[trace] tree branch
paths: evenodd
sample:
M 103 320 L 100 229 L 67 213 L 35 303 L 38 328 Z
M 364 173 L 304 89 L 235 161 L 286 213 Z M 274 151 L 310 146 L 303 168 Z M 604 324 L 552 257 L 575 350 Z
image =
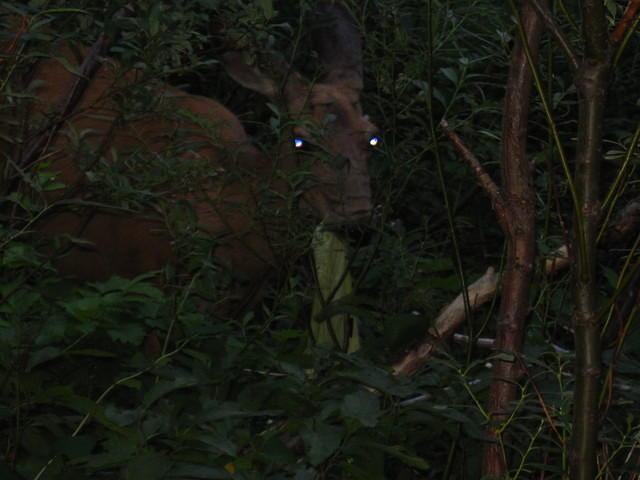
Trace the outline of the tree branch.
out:
M 611 33 L 609 38 L 612 43 L 617 43 L 621 41 L 625 35 L 630 26 L 634 21 L 640 12 L 640 0 L 630 0 L 624 13 L 618 24 L 615 29 Z
M 547 27 L 557 40 L 560 46 L 564 51 L 570 66 L 573 71 L 577 70 L 579 64 L 578 57 L 571 46 L 570 42 L 555 20 L 552 13 L 549 8 L 548 4 L 544 3 L 539 0 L 532 0 L 534 5 L 538 12 L 542 17 Z
M 533 67 L 528 61 L 537 57 L 544 24 L 542 17 L 534 7 L 531 1 L 525 1 L 521 8 L 518 27 L 520 35 L 514 46 L 503 108 L 502 141 L 502 159 L 503 197 L 509 207 L 508 224 L 504 231 L 507 242 L 507 250 L 499 315 L 496 331 L 496 351 L 509 354 L 496 359 L 493 366 L 488 408 L 490 419 L 482 462 L 482 474 L 487 476 L 502 477 L 506 476 L 508 451 L 501 446 L 508 442 L 508 424 L 512 405 L 518 394 L 518 382 L 523 373 L 520 357 L 524 335 L 524 325 L 529 312 L 529 296 L 535 257 L 535 196 L 531 169 L 526 153 L 529 104 L 532 87 Z
M 438 345 L 451 336 L 456 329 L 464 322 L 466 314 L 463 293 L 459 293 L 455 300 L 445 307 L 435 320 L 421 343 L 409 352 L 398 362 L 391 367 L 396 374 L 410 375 L 422 367 L 433 353 Z M 493 268 L 489 267 L 483 276 L 468 287 L 468 295 L 471 311 L 474 311 L 489 300 L 493 298 L 497 290 L 500 280 L 500 274 L 495 272 Z
M 597 437 L 599 427 L 598 412 L 598 398 L 600 391 L 601 361 L 600 329 L 597 301 L 598 284 L 596 272 L 596 249 L 601 209 L 599 193 L 600 167 L 602 155 L 602 136 L 607 87 L 610 68 L 610 46 L 607 31 L 605 6 L 600 0 L 584 0 L 583 5 L 583 31 L 585 46 L 585 58 L 576 74 L 575 82 L 578 94 L 579 117 L 574 177 L 577 203 L 575 213 L 571 252 L 574 283 L 575 312 L 574 317 L 574 338 L 576 359 L 575 372 L 576 383 L 574 392 L 573 433 L 571 445 L 571 479 L 576 480 L 590 480 L 596 477 L 597 471 L 596 459 Z
M 483 167 L 477 158 L 465 144 L 463 140 L 449 126 L 447 121 L 444 119 L 440 121 L 440 126 L 449 138 L 456 149 L 469 166 L 476 177 L 479 183 L 489 198 L 496 214 L 499 222 L 503 230 L 508 229 L 509 223 L 508 218 L 509 214 L 508 209 L 501 192 L 499 188 Z

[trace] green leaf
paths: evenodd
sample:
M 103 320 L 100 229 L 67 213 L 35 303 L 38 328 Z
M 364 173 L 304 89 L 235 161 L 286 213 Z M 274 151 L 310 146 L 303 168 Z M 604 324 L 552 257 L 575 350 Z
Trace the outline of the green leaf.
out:
M 430 464 L 422 458 L 417 456 L 406 453 L 406 448 L 399 445 L 386 445 L 375 442 L 366 442 L 366 446 L 370 447 L 383 452 L 399 460 L 403 463 L 409 466 L 422 470 L 426 470 L 430 468 Z
M 0 263 L 3 267 L 15 269 L 20 267 L 34 265 L 39 265 L 41 261 L 40 255 L 33 246 L 17 241 L 13 241 L 4 248 L 0 257 Z
M 78 465 L 85 465 L 94 469 L 112 468 L 116 465 L 120 465 L 127 461 L 136 453 L 137 445 L 132 439 L 126 438 L 117 435 L 111 436 L 105 441 L 103 441 L 101 445 L 106 452 L 75 459 L 74 463 Z
M 379 399 L 377 395 L 365 390 L 362 390 L 345 397 L 341 407 L 341 411 L 344 416 L 356 419 L 365 427 L 374 427 L 378 422 L 380 411 Z
M 324 424 L 320 424 L 315 430 L 311 431 L 307 430 L 302 430 L 301 435 L 305 444 L 308 458 L 310 463 L 315 466 L 320 464 L 328 458 L 339 448 L 343 435 L 343 431 L 341 428 Z
M 89 15 L 89 11 L 77 8 L 50 8 L 52 9 L 47 9 L 40 12 L 41 15 L 45 15 L 53 13 L 76 13 Z M 42 1 L 37 3 L 46 4 L 46 0 L 42 0 Z
M 147 408 L 155 402 L 169 393 L 184 388 L 189 388 L 197 384 L 198 380 L 194 377 L 190 375 L 182 375 L 170 381 L 163 381 L 156 383 L 144 396 L 143 403 Z
M 606 279 L 610 287 L 614 288 L 617 286 L 618 280 L 618 276 L 617 272 L 610 268 L 603 265 L 602 269 L 604 276 Z
M 126 409 L 118 408 L 112 404 L 105 407 L 105 417 L 115 424 L 121 427 L 131 426 L 135 422 L 139 422 L 142 415 L 141 412 L 141 407 L 130 409 Z
M 295 480 L 312 480 L 316 477 L 313 471 L 305 468 L 300 468 L 302 469 L 297 470 L 294 477 L 292 478 Z
M 81 322 L 86 322 L 97 318 L 101 318 L 103 314 L 103 305 L 99 296 L 88 296 L 83 298 L 76 298 L 62 304 L 63 308 L 75 319 Z
M 59 405 L 76 411 L 83 414 L 88 414 L 97 422 L 111 430 L 118 433 L 121 437 L 132 438 L 136 437 L 135 432 L 120 427 L 110 420 L 105 414 L 104 407 L 92 400 L 74 393 L 71 387 L 67 386 L 56 386 L 42 392 L 33 398 L 34 403 L 46 405 L 49 404 Z
M 604 3 L 610 15 L 614 18 L 617 16 L 617 5 L 615 1 L 613 0 L 605 0 Z
M 124 471 L 124 478 L 127 480 L 138 480 L 142 479 L 146 480 L 163 479 L 171 467 L 173 462 L 165 455 L 161 455 L 154 452 L 148 452 L 137 456 L 129 462 Z
M 210 9 L 214 9 L 218 7 L 219 1 L 220 0 L 197 0 L 198 3 L 204 7 Z
M 447 405 L 430 405 L 428 409 L 435 412 L 439 415 L 452 421 L 452 422 L 465 424 L 468 423 L 475 423 L 476 420 L 468 416 L 463 412 L 451 407 Z
M 9 467 L 9 466 L 4 463 L 0 463 L 0 477 L 4 480 L 24 480 L 24 477 L 21 476 L 13 472 Z
M 47 192 L 59 190 L 66 188 L 66 184 L 58 182 L 55 182 L 51 181 L 44 185 L 42 189 Z
M 145 273 L 133 279 L 129 279 L 117 276 L 114 276 L 105 281 L 90 283 L 90 285 L 103 294 L 120 291 L 123 292 L 147 296 L 155 300 L 161 300 L 164 296 L 163 292 L 146 280 L 154 280 L 155 273 Z
M 150 12 L 148 17 L 149 33 L 151 37 L 155 37 L 159 33 L 160 29 L 160 25 L 159 16 L 161 11 L 160 8 L 161 3 L 156 3 L 152 8 Z
M 268 20 L 272 18 L 274 13 L 272 0 L 259 0 L 259 3 L 264 15 L 266 20 Z
M 57 61 L 66 69 L 71 73 L 76 76 L 86 78 L 82 73 L 80 69 L 77 66 L 70 63 L 68 59 L 64 57 L 53 57 L 53 59 Z M 47 55 L 42 55 L 43 57 L 47 57 Z
M 338 378 L 346 378 L 373 388 L 387 394 L 395 395 L 403 397 L 410 395 L 415 392 L 415 387 L 410 384 L 407 379 L 395 376 L 390 372 L 381 368 L 372 366 L 366 366 L 364 365 L 359 368 L 355 368 L 351 370 L 344 371 L 337 374 Z
M 119 341 L 125 344 L 136 345 L 141 345 L 146 333 L 144 326 L 142 325 L 130 323 L 120 325 L 116 328 L 107 330 L 107 332 L 112 339 Z
M 224 435 L 217 432 L 208 432 L 193 437 L 210 447 L 223 454 L 230 456 L 236 456 L 238 452 L 237 446 L 228 438 Z
M 167 478 L 178 480 L 188 479 L 209 480 L 226 480 L 234 478 L 229 472 L 223 468 L 188 463 L 180 463 L 171 469 L 169 476 Z
M 39 457 L 46 457 L 51 455 L 52 444 L 46 434 L 44 429 L 33 427 L 27 427 L 21 431 L 20 446 L 23 448 L 31 455 Z
M 284 443 L 282 438 L 276 436 L 271 438 L 262 445 L 261 451 L 263 455 L 269 459 L 269 461 L 277 465 L 285 466 L 295 464 L 296 460 L 296 457 L 291 449 Z
M 498 360 L 513 363 L 517 360 L 514 354 L 506 352 L 502 352 L 492 356 L 491 359 L 493 361 Z
M 253 410 L 246 410 L 234 403 L 228 402 L 230 403 L 219 404 L 212 401 L 203 406 L 203 411 L 206 412 L 199 420 L 203 422 L 212 422 L 235 417 L 237 418 L 264 417 L 273 417 L 281 415 L 283 412 L 279 410 L 261 410 L 257 411 Z
M 101 350 L 95 349 L 79 349 L 75 350 L 69 350 L 68 355 L 85 356 L 100 358 L 116 358 L 119 356 L 112 351 Z
M 457 84 L 458 82 L 458 76 L 456 72 L 453 68 L 449 67 L 445 67 L 440 69 L 440 70 L 444 75 L 447 79 L 449 79 L 452 83 Z
M 48 346 L 36 351 L 31 355 L 30 355 L 26 370 L 29 372 L 35 367 L 50 360 L 58 357 L 62 354 L 63 350 L 57 347 L 52 346 Z
M 98 441 L 98 437 L 91 435 L 81 435 L 74 437 L 62 437 L 57 440 L 54 446 L 56 453 L 64 455 L 71 460 L 81 457 L 84 457 L 89 455 Z

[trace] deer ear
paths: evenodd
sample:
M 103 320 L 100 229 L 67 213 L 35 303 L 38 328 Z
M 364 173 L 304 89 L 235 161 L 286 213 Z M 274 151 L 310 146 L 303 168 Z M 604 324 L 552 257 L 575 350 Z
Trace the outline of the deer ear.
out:
M 256 91 L 270 98 L 274 98 L 277 93 L 277 87 L 273 80 L 264 74 L 257 68 L 247 64 L 242 54 L 238 52 L 227 52 L 223 58 L 226 71 L 235 81 L 246 88 Z
M 312 35 L 314 46 L 327 73 L 326 83 L 343 84 L 357 90 L 362 90 L 362 43 L 361 34 L 350 11 L 343 4 L 329 4 L 325 2 L 317 2 L 318 6 L 314 10 L 314 25 L 312 29 Z

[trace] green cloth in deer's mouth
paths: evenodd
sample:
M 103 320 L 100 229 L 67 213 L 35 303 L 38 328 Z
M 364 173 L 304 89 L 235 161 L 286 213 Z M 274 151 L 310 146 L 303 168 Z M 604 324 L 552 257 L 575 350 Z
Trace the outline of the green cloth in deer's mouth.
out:
M 357 318 L 340 308 L 340 301 L 353 293 L 353 280 L 347 268 L 348 264 L 347 247 L 336 234 L 323 229 L 321 225 L 315 230 L 312 244 L 317 288 L 313 302 L 312 310 L 311 331 L 316 344 L 331 344 L 348 353 L 356 352 L 360 347 L 360 343 Z

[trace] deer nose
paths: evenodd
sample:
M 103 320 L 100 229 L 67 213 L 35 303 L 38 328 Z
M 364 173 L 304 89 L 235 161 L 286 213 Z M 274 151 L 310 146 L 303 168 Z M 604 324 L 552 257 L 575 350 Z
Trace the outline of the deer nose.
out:
M 352 201 L 348 212 L 346 213 L 350 216 L 354 217 L 358 217 L 369 216 L 372 211 L 372 205 L 369 197 L 361 197 L 356 201 Z

